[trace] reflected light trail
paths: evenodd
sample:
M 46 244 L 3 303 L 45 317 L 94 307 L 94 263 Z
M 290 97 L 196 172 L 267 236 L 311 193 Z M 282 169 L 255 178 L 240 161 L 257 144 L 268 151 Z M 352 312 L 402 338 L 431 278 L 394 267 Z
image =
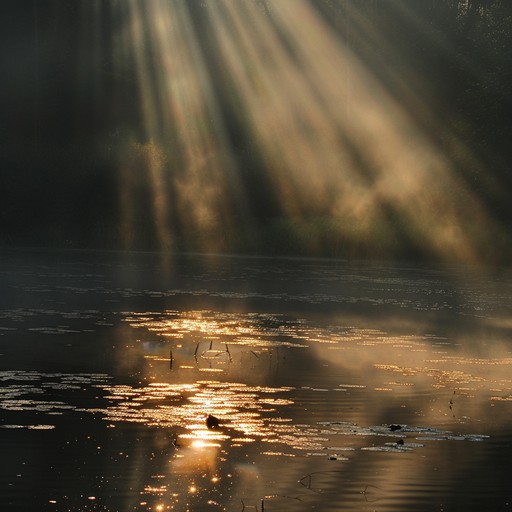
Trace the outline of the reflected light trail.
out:
M 120 155 L 121 213 L 125 245 L 130 248 L 137 230 L 136 202 L 140 200 L 140 185 L 146 186 L 153 209 L 148 214 L 161 249 L 174 250 L 177 239 L 189 241 L 187 247 L 207 251 L 229 251 L 248 214 L 243 201 L 251 192 L 243 187 L 233 152 L 226 130 L 223 109 L 229 100 L 254 144 L 268 180 L 286 217 L 298 225 L 305 225 L 313 219 L 328 219 L 333 225 L 333 237 L 349 241 L 349 247 L 364 245 L 392 255 L 403 238 L 424 254 L 446 260 L 479 263 L 493 253 L 494 242 L 500 233 L 477 196 L 458 177 L 450 160 L 435 147 L 410 113 L 379 83 L 371 69 L 343 45 L 307 0 L 288 2 L 268 0 L 262 10 L 260 2 L 214 1 L 191 8 L 185 1 L 112 2 L 113 12 L 128 19 L 119 50 L 136 70 L 146 142 L 129 142 L 124 155 Z M 192 17 L 202 9 L 210 43 L 229 99 L 220 101 L 215 92 L 216 81 L 204 50 L 204 39 Z M 360 36 L 379 44 L 378 36 L 358 14 L 356 1 L 345 8 Z M 309 253 L 322 252 L 322 234 L 310 229 L 307 241 Z

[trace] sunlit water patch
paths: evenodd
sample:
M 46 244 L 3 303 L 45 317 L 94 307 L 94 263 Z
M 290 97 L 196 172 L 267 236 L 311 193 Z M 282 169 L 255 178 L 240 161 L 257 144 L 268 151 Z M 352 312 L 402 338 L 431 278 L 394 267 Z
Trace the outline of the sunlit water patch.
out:
M 0 430 L 6 441 L 6 461 L 0 479 L 6 503 L 23 504 L 35 482 L 39 484 L 38 510 L 168 510 L 281 510 L 402 510 L 411 503 L 417 510 L 437 510 L 453 494 L 464 500 L 468 481 L 486 504 L 499 496 L 501 509 L 506 497 L 500 481 L 509 463 L 512 346 L 507 286 L 488 279 L 448 279 L 445 271 L 352 266 L 339 263 L 239 260 L 226 258 L 204 266 L 186 266 L 166 281 L 151 264 L 90 267 L 77 263 L 59 271 L 59 266 L 25 267 L 21 273 L 0 270 L 11 282 L 0 313 Z M 220 425 L 209 428 L 206 415 L 214 415 Z M 71 474 L 82 475 L 76 483 Z
M 109 381 L 109 376 L 102 374 L 75 374 L 14 371 L 1 371 L 0 376 L 0 410 L 12 413 L 32 412 L 50 416 L 60 416 L 78 410 L 85 400 L 94 400 L 91 396 L 96 385 Z M 24 428 L 36 428 L 28 425 Z M 0 426 L 7 428 L 4 424 Z
M 379 329 L 365 328 L 332 324 L 319 324 L 303 318 L 295 318 L 284 315 L 251 312 L 245 313 L 231 313 L 207 310 L 203 311 L 185 311 L 169 310 L 162 312 L 149 312 L 128 314 L 125 320 L 132 328 L 143 328 L 163 339 L 175 339 L 198 343 L 219 340 L 226 344 L 257 346 L 282 346 L 303 347 L 318 343 L 338 345 L 348 342 L 367 345 L 372 344 L 399 344 L 404 347 L 411 347 L 419 341 L 437 339 L 432 336 L 418 336 L 404 335 L 399 338 Z
M 108 376 L 99 374 L 44 374 L 36 372 L 0 372 L 0 381 L 4 381 L 4 387 L 0 388 L 0 409 L 11 413 L 32 412 L 47 416 L 80 413 L 86 413 L 101 417 L 108 424 L 123 422 L 140 424 L 150 428 L 165 429 L 174 446 L 190 446 L 195 448 L 220 447 L 226 442 L 232 450 L 250 443 L 259 442 L 261 454 L 278 456 L 291 455 L 319 455 L 346 461 L 346 456 L 332 453 L 361 449 L 405 451 L 422 446 L 413 442 L 404 443 L 404 439 L 413 436 L 418 440 L 450 440 L 481 441 L 489 437 L 483 434 L 460 434 L 431 427 L 400 425 L 361 426 L 347 422 L 314 421 L 310 423 L 295 423 L 287 411 L 303 399 L 302 392 L 322 395 L 327 389 L 251 386 L 241 383 L 206 381 L 179 384 L 171 383 L 151 383 L 145 386 L 110 384 Z M 359 444 L 335 444 L 344 437 L 362 437 L 398 438 L 395 443 L 366 447 Z M 83 392 L 102 400 L 103 407 L 84 406 Z M 1 428 L 52 429 L 54 425 L 18 425 L 6 423 Z M 206 420 L 207 411 L 214 411 L 218 422 L 212 429 Z M 49 400 L 57 394 L 61 400 Z
M 250 374 L 263 371 L 262 364 L 267 363 L 266 372 L 283 357 L 283 350 L 303 350 L 303 359 L 322 360 L 341 371 L 359 367 L 367 372 L 366 383 L 353 382 L 348 385 L 363 385 L 378 391 L 401 391 L 429 382 L 434 389 L 460 390 L 463 396 L 466 388 L 481 392 L 499 390 L 504 393 L 512 390 L 512 380 L 509 375 L 512 362 L 509 347 L 497 345 L 493 357 L 479 357 L 482 341 L 475 342 L 468 337 L 463 342 L 430 333 L 418 334 L 404 333 L 340 323 L 329 323 L 277 314 L 257 313 L 231 313 L 210 310 L 190 311 L 167 310 L 163 312 L 128 313 L 124 319 L 133 328 L 141 331 L 139 340 L 146 357 L 174 368 L 200 369 L 228 373 L 235 369 L 248 368 Z

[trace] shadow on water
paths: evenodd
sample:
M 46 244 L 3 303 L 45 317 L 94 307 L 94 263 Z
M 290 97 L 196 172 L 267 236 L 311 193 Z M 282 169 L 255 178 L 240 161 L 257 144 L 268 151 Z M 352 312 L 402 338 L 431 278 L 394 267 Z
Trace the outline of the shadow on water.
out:
M 410 266 L 360 265 L 321 260 L 281 260 L 189 257 L 174 261 L 163 272 L 152 255 L 131 255 L 129 261 L 114 253 L 41 253 L 28 255 L 13 252 L 2 255 L 0 330 L 0 431 L 4 447 L 0 483 L 6 510 L 178 510 L 279 511 L 324 510 L 508 510 L 511 497 L 506 477 L 511 443 L 510 407 L 512 402 L 510 297 L 512 281 L 457 268 L 417 268 Z M 208 413 L 218 418 L 219 426 L 206 423 Z

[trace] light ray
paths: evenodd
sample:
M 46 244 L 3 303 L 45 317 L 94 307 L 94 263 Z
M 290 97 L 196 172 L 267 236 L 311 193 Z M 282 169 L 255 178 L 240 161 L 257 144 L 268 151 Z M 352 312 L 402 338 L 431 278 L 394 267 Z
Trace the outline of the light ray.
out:
M 270 186 L 285 217 L 284 224 L 302 229 L 300 241 L 307 253 L 322 253 L 327 221 L 328 235 L 353 247 L 363 244 L 384 256 L 399 252 L 403 242 L 426 255 L 448 260 L 479 262 L 485 257 L 499 231 L 477 196 L 466 186 L 448 157 L 435 147 L 424 127 L 440 121 L 428 116 L 429 122 L 417 123 L 425 108 L 418 96 L 409 92 L 407 106 L 390 93 L 374 72 L 336 35 L 307 0 L 288 2 L 268 0 L 262 10 L 258 3 L 227 0 L 202 4 L 194 10 L 183 1 L 130 2 L 112 4 L 127 20 L 122 53 L 136 71 L 144 129 L 144 142 L 132 142 L 121 163 L 121 207 L 126 246 L 133 241 L 138 221 L 134 204 L 140 195 L 139 186 L 146 187 L 151 198 L 149 216 L 160 248 L 170 249 L 182 247 L 211 251 L 231 250 L 248 214 L 243 201 L 252 191 L 245 189 L 241 177 L 247 170 L 237 167 L 225 124 L 226 109 L 235 114 L 246 136 L 255 147 L 262 168 L 255 171 Z M 386 47 L 381 34 L 366 21 L 356 3 L 345 3 L 343 13 L 355 39 Z M 411 90 L 405 76 L 396 78 L 404 93 Z M 197 10 L 201 11 L 204 34 L 198 32 Z M 219 86 L 225 89 L 222 100 L 215 91 Z M 207 55 L 216 57 L 214 63 L 206 61 Z M 205 39 L 212 48 L 205 54 Z M 417 113 L 407 110 L 416 105 Z
M 223 249 L 224 235 L 229 232 L 232 214 L 231 198 L 236 201 L 240 188 L 236 186 L 236 177 L 218 109 L 202 55 L 186 5 L 182 2 L 143 2 L 132 0 L 128 3 L 130 27 L 130 56 L 136 66 L 146 144 L 132 144 L 131 157 L 143 155 L 143 162 L 138 162 L 140 173 L 146 172 L 152 195 L 153 217 L 160 247 L 166 249 L 173 247 L 173 236 L 179 236 L 190 243 L 197 243 L 199 249 L 218 250 Z
M 449 162 L 429 142 L 427 137 L 408 114 L 355 58 L 332 35 L 306 1 L 271 2 L 272 24 L 264 20 L 263 14 L 249 4 L 225 2 L 214 5 L 216 34 L 226 62 L 247 111 L 248 121 L 270 166 L 270 172 L 291 215 L 305 215 L 315 211 L 328 211 L 339 218 L 359 221 L 365 237 L 373 237 L 372 228 L 379 217 L 386 220 L 383 209 L 392 212 L 411 240 L 423 250 L 442 258 L 476 262 L 482 256 L 479 251 L 491 242 L 491 221 L 478 200 L 453 173 Z M 343 105 L 350 101 L 350 118 Z

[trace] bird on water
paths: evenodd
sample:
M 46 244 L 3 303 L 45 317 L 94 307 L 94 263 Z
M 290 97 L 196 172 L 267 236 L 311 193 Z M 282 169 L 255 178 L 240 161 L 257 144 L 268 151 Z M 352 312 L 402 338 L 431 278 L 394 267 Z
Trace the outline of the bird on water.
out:
M 206 424 L 208 429 L 215 429 L 219 428 L 220 424 L 219 419 L 216 417 L 210 414 L 208 414 L 206 418 Z

